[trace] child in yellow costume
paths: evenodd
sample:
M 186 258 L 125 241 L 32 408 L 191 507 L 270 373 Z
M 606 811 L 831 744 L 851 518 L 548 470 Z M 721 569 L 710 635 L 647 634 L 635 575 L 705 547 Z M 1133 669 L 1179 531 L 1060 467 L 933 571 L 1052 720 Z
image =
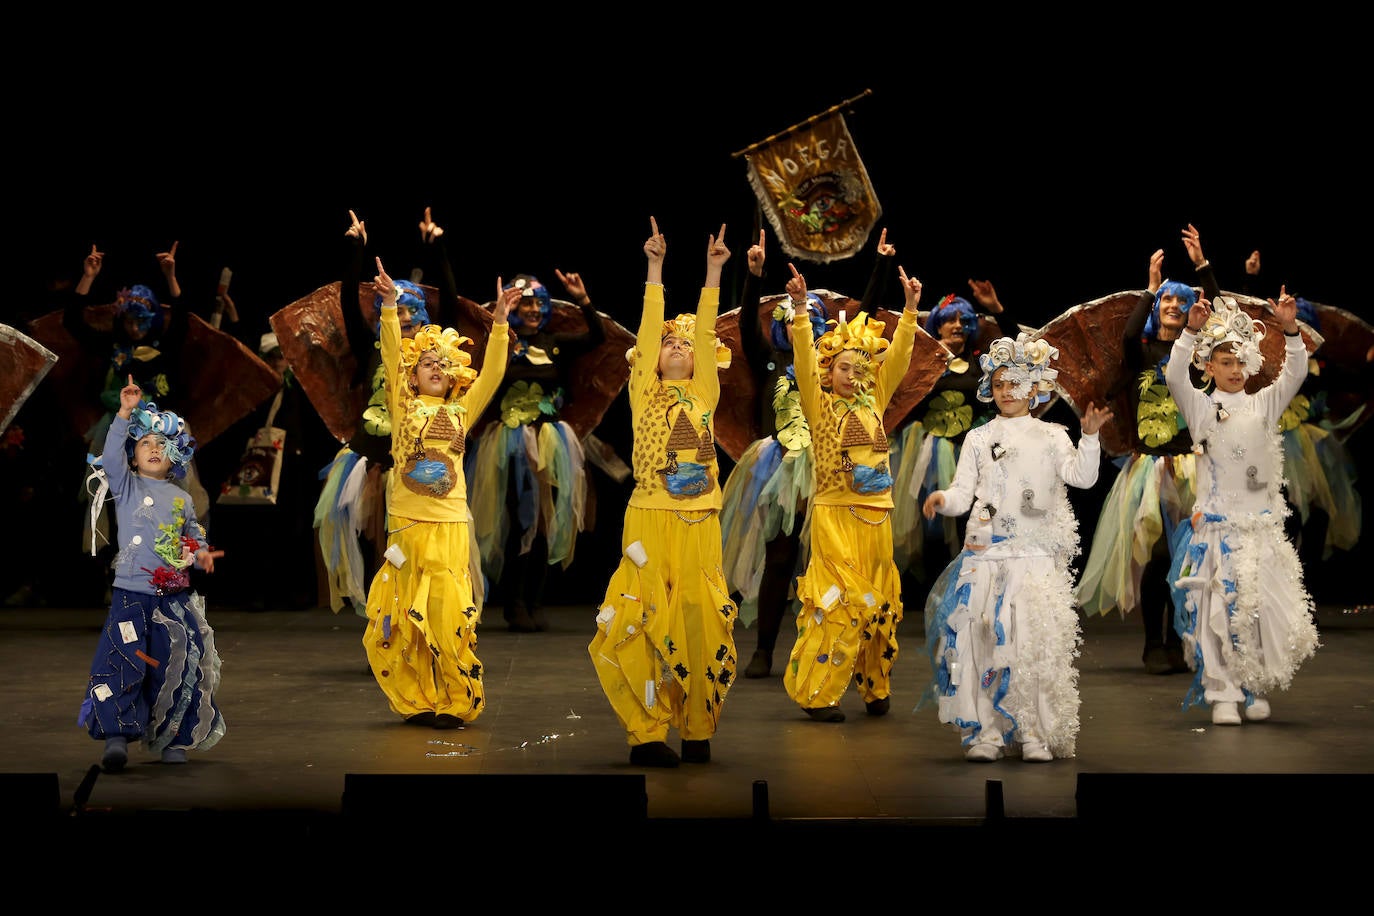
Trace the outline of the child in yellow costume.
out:
M 729 362 L 729 352 L 715 337 L 721 270 L 730 253 L 724 243 L 725 226 L 708 242 L 706 275 L 695 317 L 684 313 L 666 323 L 662 268 L 667 244 L 651 216 L 651 235 L 643 246 L 648 262 L 643 311 L 635 346 L 627 355 L 633 367 L 628 383 L 633 426 L 633 467 L 636 484 L 624 517 L 622 559 L 607 588 L 589 651 L 603 689 L 627 735 L 632 765 L 675 768 L 680 762 L 703 763 L 710 761 L 710 738 L 715 734 L 725 696 L 735 680 L 737 661 L 732 631 L 738 612 L 724 577 L 719 512 L 721 504 L 713 418 L 720 396 L 718 369 Z M 681 735 L 681 756 L 665 742 L 671 727 Z M 716 357 L 695 360 L 696 350 Z
M 497 302 L 481 374 L 470 368 L 471 358 L 461 347 L 472 342 L 453 329 L 429 325 L 403 340 L 396 307 L 397 288 L 377 258 L 376 286 L 382 297 L 380 339 L 391 416 L 393 469 L 388 479 L 387 558 L 373 579 L 366 601 L 367 624 L 363 640 L 372 671 L 393 710 L 410 723 L 451 729 L 476 720 L 485 703 L 481 666 L 476 654 L 478 614 L 470 571 L 470 540 L 463 460 L 466 435 L 464 417 L 479 417 L 503 378 L 509 347 L 507 313 L 514 295 L 497 288 Z
M 803 276 L 791 265 L 792 276 L 786 287 L 793 306 L 792 330 L 795 372 L 803 411 L 811 430 L 815 487 L 811 502 L 810 561 L 795 590 L 803 603 L 796 619 L 797 637 L 783 678 L 786 691 L 814 721 L 843 722 L 840 699 L 853 681 L 870 715 L 883 716 L 890 708 L 890 674 L 898 652 L 896 633 L 902 614 L 899 571 L 893 560 L 892 478 L 882 414 L 910 364 L 917 329 L 921 283 L 898 268 L 906 303 L 890 344 L 882 335 L 884 323 L 870 320 L 863 311 L 846 325 L 843 314 L 814 344 L 805 306 L 807 289 Z

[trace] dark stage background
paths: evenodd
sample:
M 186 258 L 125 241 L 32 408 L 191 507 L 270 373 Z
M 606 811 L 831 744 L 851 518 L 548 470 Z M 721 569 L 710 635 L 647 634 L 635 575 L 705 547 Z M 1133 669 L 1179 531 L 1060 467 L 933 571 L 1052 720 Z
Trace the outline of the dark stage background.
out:
M 123 44 L 89 26 L 58 61 L 70 83 L 50 81 L 43 67 L 11 73 L 8 228 L 20 295 L 9 300 L 4 321 L 18 325 L 51 309 L 48 290 L 56 281 L 75 280 L 92 243 L 107 254 L 94 299 L 108 302 L 123 284 L 160 284 L 154 255 L 175 242 L 184 307 L 208 316 L 221 268 L 228 265 L 241 322 L 226 328 L 254 347 L 272 312 L 340 276 L 340 239 L 351 207 L 368 224 L 370 246 L 399 277 L 417 261 L 418 222 L 427 205 L 443 227 L 462 295 L 485 302 L 499 277 L 533 272 L 560 294 L 554 269 L 581 272 L 597 307 L 634 330 L 645 264 L 641 248 L 653 214 L 670 243 L 665 273 L 671 304 L 690 309 L 702 279 L 707 236 L 727 223 L 726 303 L 739 285 L 758 218 L 743 159 L 731 154 L 845 101 L 849 129 L 874 185 L 900 264 L 925 282 L 927 306 L 947 292 L 968 296 L 968 278 L 989 279 L 1022 321 L 1041 324 L 1072 305 L 1145 283 L 1150 252 L 1163 247 L 1168 277 L 1192 280 L 1180 232 L 1194 223 L 1224 289 L 1239 289 L 1248 252 L 1261 250 L 1267 296 L 1279 288 L 1365 316 L 1370 176 L 1362 133 L 1369 109 L 1355 59 L 1267 43 L 1301 35 L 1280 31 L 1216 49 L 1134 33 L 1087 42 L 1024 42 L 1011 21 L 995 41 L 982 31 L 910 29 L 874 16 L 860 36 L 808 26 L 805 41 L 728 24 L 684 25 L 658 11 L 631 40 L 563 39 L 549 20 L 515 31 L 402 30 L 357 20 L 351 42 L 337 44 L 240 23 L 236 45 L 164 38 Z M 876 231 L 860 256 L 828 265 L 799 263 L 812 285 L 859 296 L 871 267 Z M 787 264 L 770 231 L 767 293 L 782 292 Z

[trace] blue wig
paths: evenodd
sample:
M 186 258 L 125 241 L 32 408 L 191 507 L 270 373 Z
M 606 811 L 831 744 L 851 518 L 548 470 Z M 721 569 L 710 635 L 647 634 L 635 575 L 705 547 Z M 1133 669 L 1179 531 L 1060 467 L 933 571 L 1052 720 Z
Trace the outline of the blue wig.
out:
M 808 314 L 812 327 L 813 342 L 827 331 L 828 312 L 822 299 L 816 293 L 808 292 Z M 770 339 L 774 349 L 787 352 L 793 350 L 788 326 L 786 322 L 775 317 L 770 326 Z
M 126 453 L 132 467 L 136 444 L 150 434 L 158 437 L 172 469 L 173 477 L 183 480 L 196 447 L 196 441 L 189 433 L 185 420 L 172 411 L 159 411 L 154 402 L 145 401 L 132 411 L 128 428 L 128 438 L 125 443 Z
M 1320 331 L 1320 320 L 1315 305 L 1309 301 L 1302 297 L 1296 297 L 1297 315 L 1298 319 L 1316 331 Z
M 515 277 L 511 283 L 505 285 L 502 289 L 518 288 L 522 290 L 522 297 L 534 297 L 539 301 L 540 317 L 537 330 L 542 330 L 547 324 L 552 311 L 552 298 L 547 288 L 533 275 L 520 274 Z M 524 327 L 524 323 L 516 309 L 512 309 L 508 316 L 508 324 L 513 328 Z
M 1161 285 L 1155 296 L 1155 300 L 1143 330 L 1145 336 L 1151 338 L 1155 337 L 1160 325 L 1159 314 L 1160 304 L 1163 296 L 1167 294 L 1176 295 L 1182 299 L 1181 311 L 1185 315 L 1196 301 L 1197 295 L 1193 287 L 1177 281 L 1166 280 Z
M 162 324 L 162 312 L 157 297 L 149 287 L 139 284 L 122 290 L 117 294 L 116 311 L 120 316 L 133 316 L 140 334 L 146 334 L 155 327 L 160 329 Z
M 966 341 L 971 345 L 978 338 L 980 320 L 971 303 L 960 297 L 950 294 L 944 297 L 928 315 L 925 324 L 925 330 L 931 337 L 939 339 L 939 327 L 953 318 L 958 318 L 963 328 Z
M 423 289 L 417 284 L 407 280 L 393 280 L 397 293 L 397 305 L 405 307 L 411 312 L 411 327 L 418 328 L 431 324 L 427 309 L 427 300 Z M 374 335 L 380 333 L 380 312 L 383 302 L 383 298 L 380 293 L 374 298 L 374 305 L 378 312 L 378 319 L 373 325 Z

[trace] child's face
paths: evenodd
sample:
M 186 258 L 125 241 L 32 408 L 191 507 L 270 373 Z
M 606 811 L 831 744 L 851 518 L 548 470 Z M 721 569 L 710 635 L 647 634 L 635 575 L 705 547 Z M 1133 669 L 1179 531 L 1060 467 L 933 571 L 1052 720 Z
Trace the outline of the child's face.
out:
M 140 476 L 158 479 L 167 479 L 171 471 L 171 464 L 166 455 L 163 437 L 156 433 L 148 433 L 137 442 L 134 449 L 134 468 Z
M 693 340 L 671 335 L 664 338 L 661 343 L 659 358 L 659 372 L 662 379 L 681 380 L 692 378 L 694 370 L 694 347 Z
M 412 373 L 412 380 L 420 394 L 441 398 L 446 397 L 450 386 L 450 381 L 445 371 L 448 367 L 447 361 L 441 359 L 433 350 L 422 353 Z
M 1237 393 L 1244 389 L 1246 379 L 1241 361 L 1231 352 L 1217 349 L 1206 365 L 1207 369 L 1211 374 L 1218 390 L 1229 393 Z
M 1010 378 L 1007 367 L 1000 367 L 993 374 L 990 387 L 997 407 L 1002 416 L 1017 417 L 1028 415 L 1030 408 L 1030 394 L 1025 390 L 1026 382 L 1017 383 Z
M 857 388 L 856 383 L 863 373 L 863 367 L 860 360 L 851 351 L 845 350 L 835 357 L 830 367 L 830 377 L 831 389 L 833 393 L 843 398 L 848 399 L 853 397 Z

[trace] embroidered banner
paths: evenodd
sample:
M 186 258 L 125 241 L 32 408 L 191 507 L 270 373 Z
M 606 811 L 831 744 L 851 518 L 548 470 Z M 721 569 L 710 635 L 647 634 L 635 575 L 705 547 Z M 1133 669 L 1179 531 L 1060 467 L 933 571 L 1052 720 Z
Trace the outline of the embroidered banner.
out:
M 794 129 L 776 139 L 757 145 L 746 153 L 748 179 L 786 255 L 823 264 L 852 257 L 862 249 L 883 211 L 841 113 L 835 113 Z

